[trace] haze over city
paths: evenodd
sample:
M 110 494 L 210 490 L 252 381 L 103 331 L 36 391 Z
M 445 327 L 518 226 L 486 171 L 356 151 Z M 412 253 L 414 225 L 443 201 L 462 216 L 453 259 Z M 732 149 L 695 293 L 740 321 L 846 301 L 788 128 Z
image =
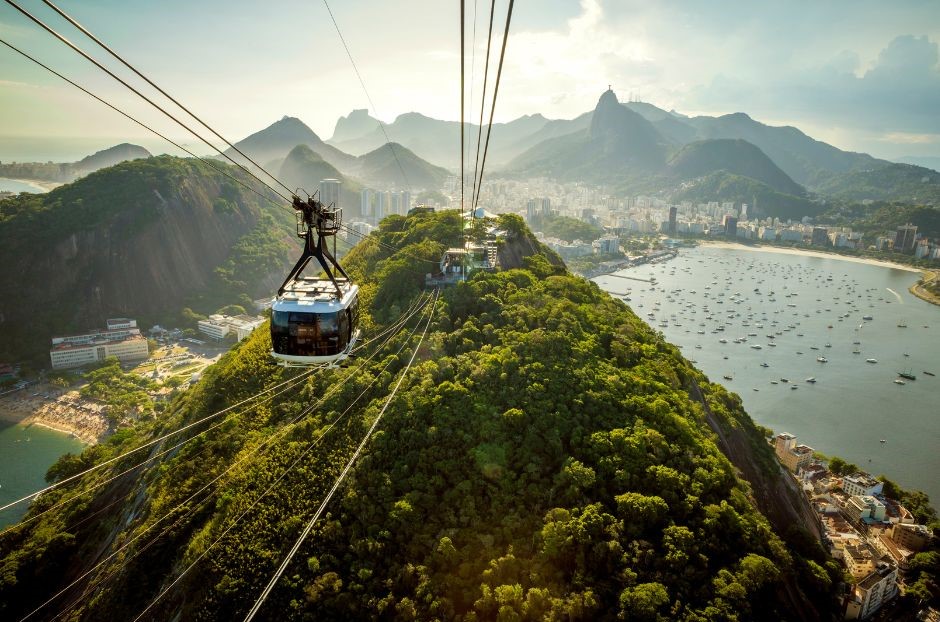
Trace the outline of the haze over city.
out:
M 937 59 L 940 23 L 935 3 L 913 0 L 885 4 L 876 1 L 819 3 L 645 2 L 547 0 L 516 3 L 496 120 L 505 121 L 538 112 L 550 118 L 572 118 L 592 108 L 599 92 L 611 84 L 623 100 L 632 96 L 686 114 L 717 115 L 740 111 L 770 125 L 795 125 L 812 136 L 847 150 L 868 152 L 878 157 L 940 156 L 940 66 Z M 61 6 L 235 141 L 287 114 L 300 118 L 327 139 L 338 117 L 360 107 L 386 122 L 410 110 L 450 121 L 459 118 L 457 4 L 425 0 L 404 5 L 370 0 L 337 3 L 332 9 L 376 107 L 371 109 L 323 4 L 292 1 L 261 5 L 253 2 L 106 2 L 65 2 Z M 157 152 L 172 149 L 5 48 L 0 85 L 0 134 L 7 142 L 26 137 L 134 140 Z M 0 36 L 191 145 L 192 141 L 117 84 L 8 6 L 0 6 Z M 488 4 L 468 2 L 468 16 L 476 12 L 476 46 L 468 47 L 468 74 L 472 60 L 479 94 L 486 41 Z M 38 1 L 26 6 L 64 32 L 68 25 Z M 505 2 L 497 4 L 493 40 L 501 40 Z

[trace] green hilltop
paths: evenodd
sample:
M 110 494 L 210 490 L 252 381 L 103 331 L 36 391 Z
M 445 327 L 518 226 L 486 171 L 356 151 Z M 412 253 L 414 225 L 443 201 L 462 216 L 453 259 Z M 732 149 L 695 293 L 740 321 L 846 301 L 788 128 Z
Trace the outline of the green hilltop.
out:
M 362 455 L 261 610 L 264 619 L 642 620 L 827 619 L 841 570 L 798 525 L 798 497 L 790 495 L 772 452 L 736 397 L 709 381 L 624 304 L 589 282 L 571 275 L 532 238 L 520 218 L 503 215 L 497 224 L 509 234 L 500 251 L 507 268 L 443 291 L 434 305 L 430 329 L 413 366 Z M 166 588 L 145 619 L 228 620 L 243 617 L 316 509 L 380 408 L 411 353 L 407 332 L 424 328 L 425 310 L 385 347 L 374 341 L 346 368 L 315 372 L 295 389 L 229 412 L 219 427 L 207 422 L 146 451 L 155 458 L 144 470 L 106 480 L 137 461 L 131 456 L 38 498 L 26 518 L 38 518 L 0 539 L 0 616 L 18 620 L 103 559 L 108 560 L 81 582 L 94 596 L 72 589 L 42 611 L 45 618 L 70 605 L 69 620 L 132 619 Z M 452 212 L 391 218 L 347 255 L 346 266 L 360 283 L 366 339 L 390 325 L 418 299 L 428 265 L 461 236 L 461 222 Z M 298 374 L 273 365 L 267 329 L 262 327 L 206 372 L 197 386 L 176 396 L 158 420 L 147 420 L 76 457 L 65 457 L 48 474 L 54 481 L 238 402 Z M 198 437 L 163 456 L 159 452 L 198 432 Z M 39 513 L 74 495 L 77 499 L 39 517 Z
M 21 194 L 0 203 L 0 262 L 5 268 L 0 277 L 0 317 L 4 318 L 0 339 L 0 360 L 48 361 L 49 337 L 101 326 L 107 317 L 137 317 L 143 326 L 177 317 L 186 306 L 209 313 L 231 302 L 250 307 L 251 300 L 273 291 L 295 254 L 292 215 L 198 160 L 162 156 L 129 161 L 101 170 L 45 194 Z M 245 181 L 240 172 L 224 164 L 215 165 L 230 176 Z

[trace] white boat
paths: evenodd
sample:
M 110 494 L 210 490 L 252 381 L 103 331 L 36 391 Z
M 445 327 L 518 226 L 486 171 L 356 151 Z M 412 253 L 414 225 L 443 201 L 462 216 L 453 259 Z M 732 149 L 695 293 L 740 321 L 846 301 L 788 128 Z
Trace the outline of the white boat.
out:
M 815 377 L 810 377 L 806 379 L 805 382 L 813 384 L 814 383 L 816 383 L 816 381 Z
M 894 380 L 894 383 L 900 385 L 905 385 L 906 383 L 905 381 L 898 378 Z
M 868 363 L 876 364 L 878 362 L 876 359 L 872 358 L 870 358 L 866 359 L 867 364 Z
M 821 363 L 827 363 L 828 361 L 829 360 L 825 357 L 819 356 L 816 360 Z

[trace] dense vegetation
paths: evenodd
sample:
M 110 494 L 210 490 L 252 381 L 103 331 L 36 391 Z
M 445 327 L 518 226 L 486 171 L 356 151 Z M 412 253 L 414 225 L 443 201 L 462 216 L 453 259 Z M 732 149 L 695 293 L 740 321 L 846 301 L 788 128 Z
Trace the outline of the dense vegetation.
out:
M 442 294 L 419 358 L 354 469 L 261 611 L 269 619 L 418 619 L 507 620 L 680 619 L 684 620 L 789 619 L 796 608 L 826 610 L 837 569 L 811 544 L 789 550 L 754 506 L 750 490 L 721 451 L 705 418 L 717 418 L 724 434 L 754 438 L 755 459 L 779 477 L 773 455 L 737 401 L 708 381 L 622 303 L 535 253 L 519 267 L 479 276 Z M 191 562 L 195 567 L 147 614 L 154 619 L 233 619 L 243 616 L 321 500 L 382 403 L 410 351 L 390 347 L 341 369 L 314 374 L 298 389 L 229 416 L 225 423 L 163 458 L 140 479 L 123 478 L 0 539 L 0 616 L 18 619 L 88 567 L 104 547 L 129 546 L 90 577 L 94 597 L 74 600 L 72 620 L 131 619 Z M 386 219 L 381 231 L 352 250 L 346 262 L 363 285 L 364 326 L 376 331 L 413 302 L 430 259 L 460 235 L 460 221 L 450 213 Z M 159 422 L 147 422 L 60 464 L 49 473 L 54 480 L 107 458 L 162 430 L 175 429 L 295 374 L 272 365 L 268 333 L 261 329 L 208 370 L 199 384 L 176 399 Z M 41 497 L 27 518 L 109 474 L 106 469 Z M 43 612 L 48 617 L 80 594 L 74 591 Z M 351 406 L 351 413 L 330 431 L 328 424 Z M 85 520 L 122 498 L 124 504 Z M 112 466 L 116 471 L 133 462 L 130 457 Z M 362 390 L 366 401 L 352 405 Z
M 685 145 L 675 153 L 668 163 L 670 171 L 684 179 L 694 179 L 718 170 L 724 170 L 767 185 L 775 191 L 780 193 L 799 197 L 805 195 L 805 190 L 795 182 L 756 146 L 744 140 L 714 139 L 694 142 Z
M 125 416 L 150 414 L 153 410 L 153 403 L 148 393 L 157 387 L 156 383 L 138 374 L 125 372 L 117 358 L 109 357 L 101 366 L 86 373 L 83 378 L 88 382 L 80 391 L 82 396 L 104 403 L 108 408 L 108 419 L 113 424 L 120 423 Z
M 444 181 L 450 174 L 446 169 L 427 162 L 405 147 L 397 143 L 388 143 L 359 157 L 357 161 L 358 167 L 358 175 L 363 179 L 380 188 L 421 189 L 437 190 L 443 185 Z
M 812 201 L 806 197 L 778 192 L 765 184 L 750 178 L 722 171 L 718 171 L 685 183 L 670 196 L 673 201 L 691 201 L 697 203 L 706 203 L 711 201 L 745 203 L 751 206 L 756 206 L 757 212 L 764 217 L 798 220 L 804 216 L 814 216 L 826 209 L 823 204 Z
M 604 228 L 575 218 L 555 215 L 534 217 L 531 224 L 534 230 L 542 232 L 547 236 L 570 242 L 577 240 L 590 242 L 604 235 Z
M 822 171 L 817 174 L 814 180 L 814 191 L 839 199 L 855 201 L 871 200 L 878 201 L 901 201 L 911 203 L 940 206 L 940 173 L 926 168 L 912 165 L 892 163 L 888 165 L 874 168 L 870 170 L 853 171 L 839 174 L 832 174 Z
M 851 227 L 864 233 L 869 243 L 873 243 L 876 236 L 885 235 L 893 236 L 898 226 L 912 223 L 918 227 L 918 233 L 932 239 L 940 237 L 940 207 L 880 201 L 866 204 L 857 203 L 832 207 L 820 216 L 820 223 Z

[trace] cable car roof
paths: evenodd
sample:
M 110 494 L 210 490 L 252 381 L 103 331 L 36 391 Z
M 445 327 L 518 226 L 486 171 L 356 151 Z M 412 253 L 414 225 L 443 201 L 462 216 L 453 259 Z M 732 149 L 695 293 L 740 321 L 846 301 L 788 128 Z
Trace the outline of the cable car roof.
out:
M 287 284 L 284 293 L 276 299 L 272 308 L 276 311 L 298 311 L 318 313 L 329 313 L 348 308 L 357 297 L 359 286 L 342 279 L 338 281 L 342 295 L 342 299 L 337 299 L 335 285 L 328 279 L 312 277 L 299 277 Z

